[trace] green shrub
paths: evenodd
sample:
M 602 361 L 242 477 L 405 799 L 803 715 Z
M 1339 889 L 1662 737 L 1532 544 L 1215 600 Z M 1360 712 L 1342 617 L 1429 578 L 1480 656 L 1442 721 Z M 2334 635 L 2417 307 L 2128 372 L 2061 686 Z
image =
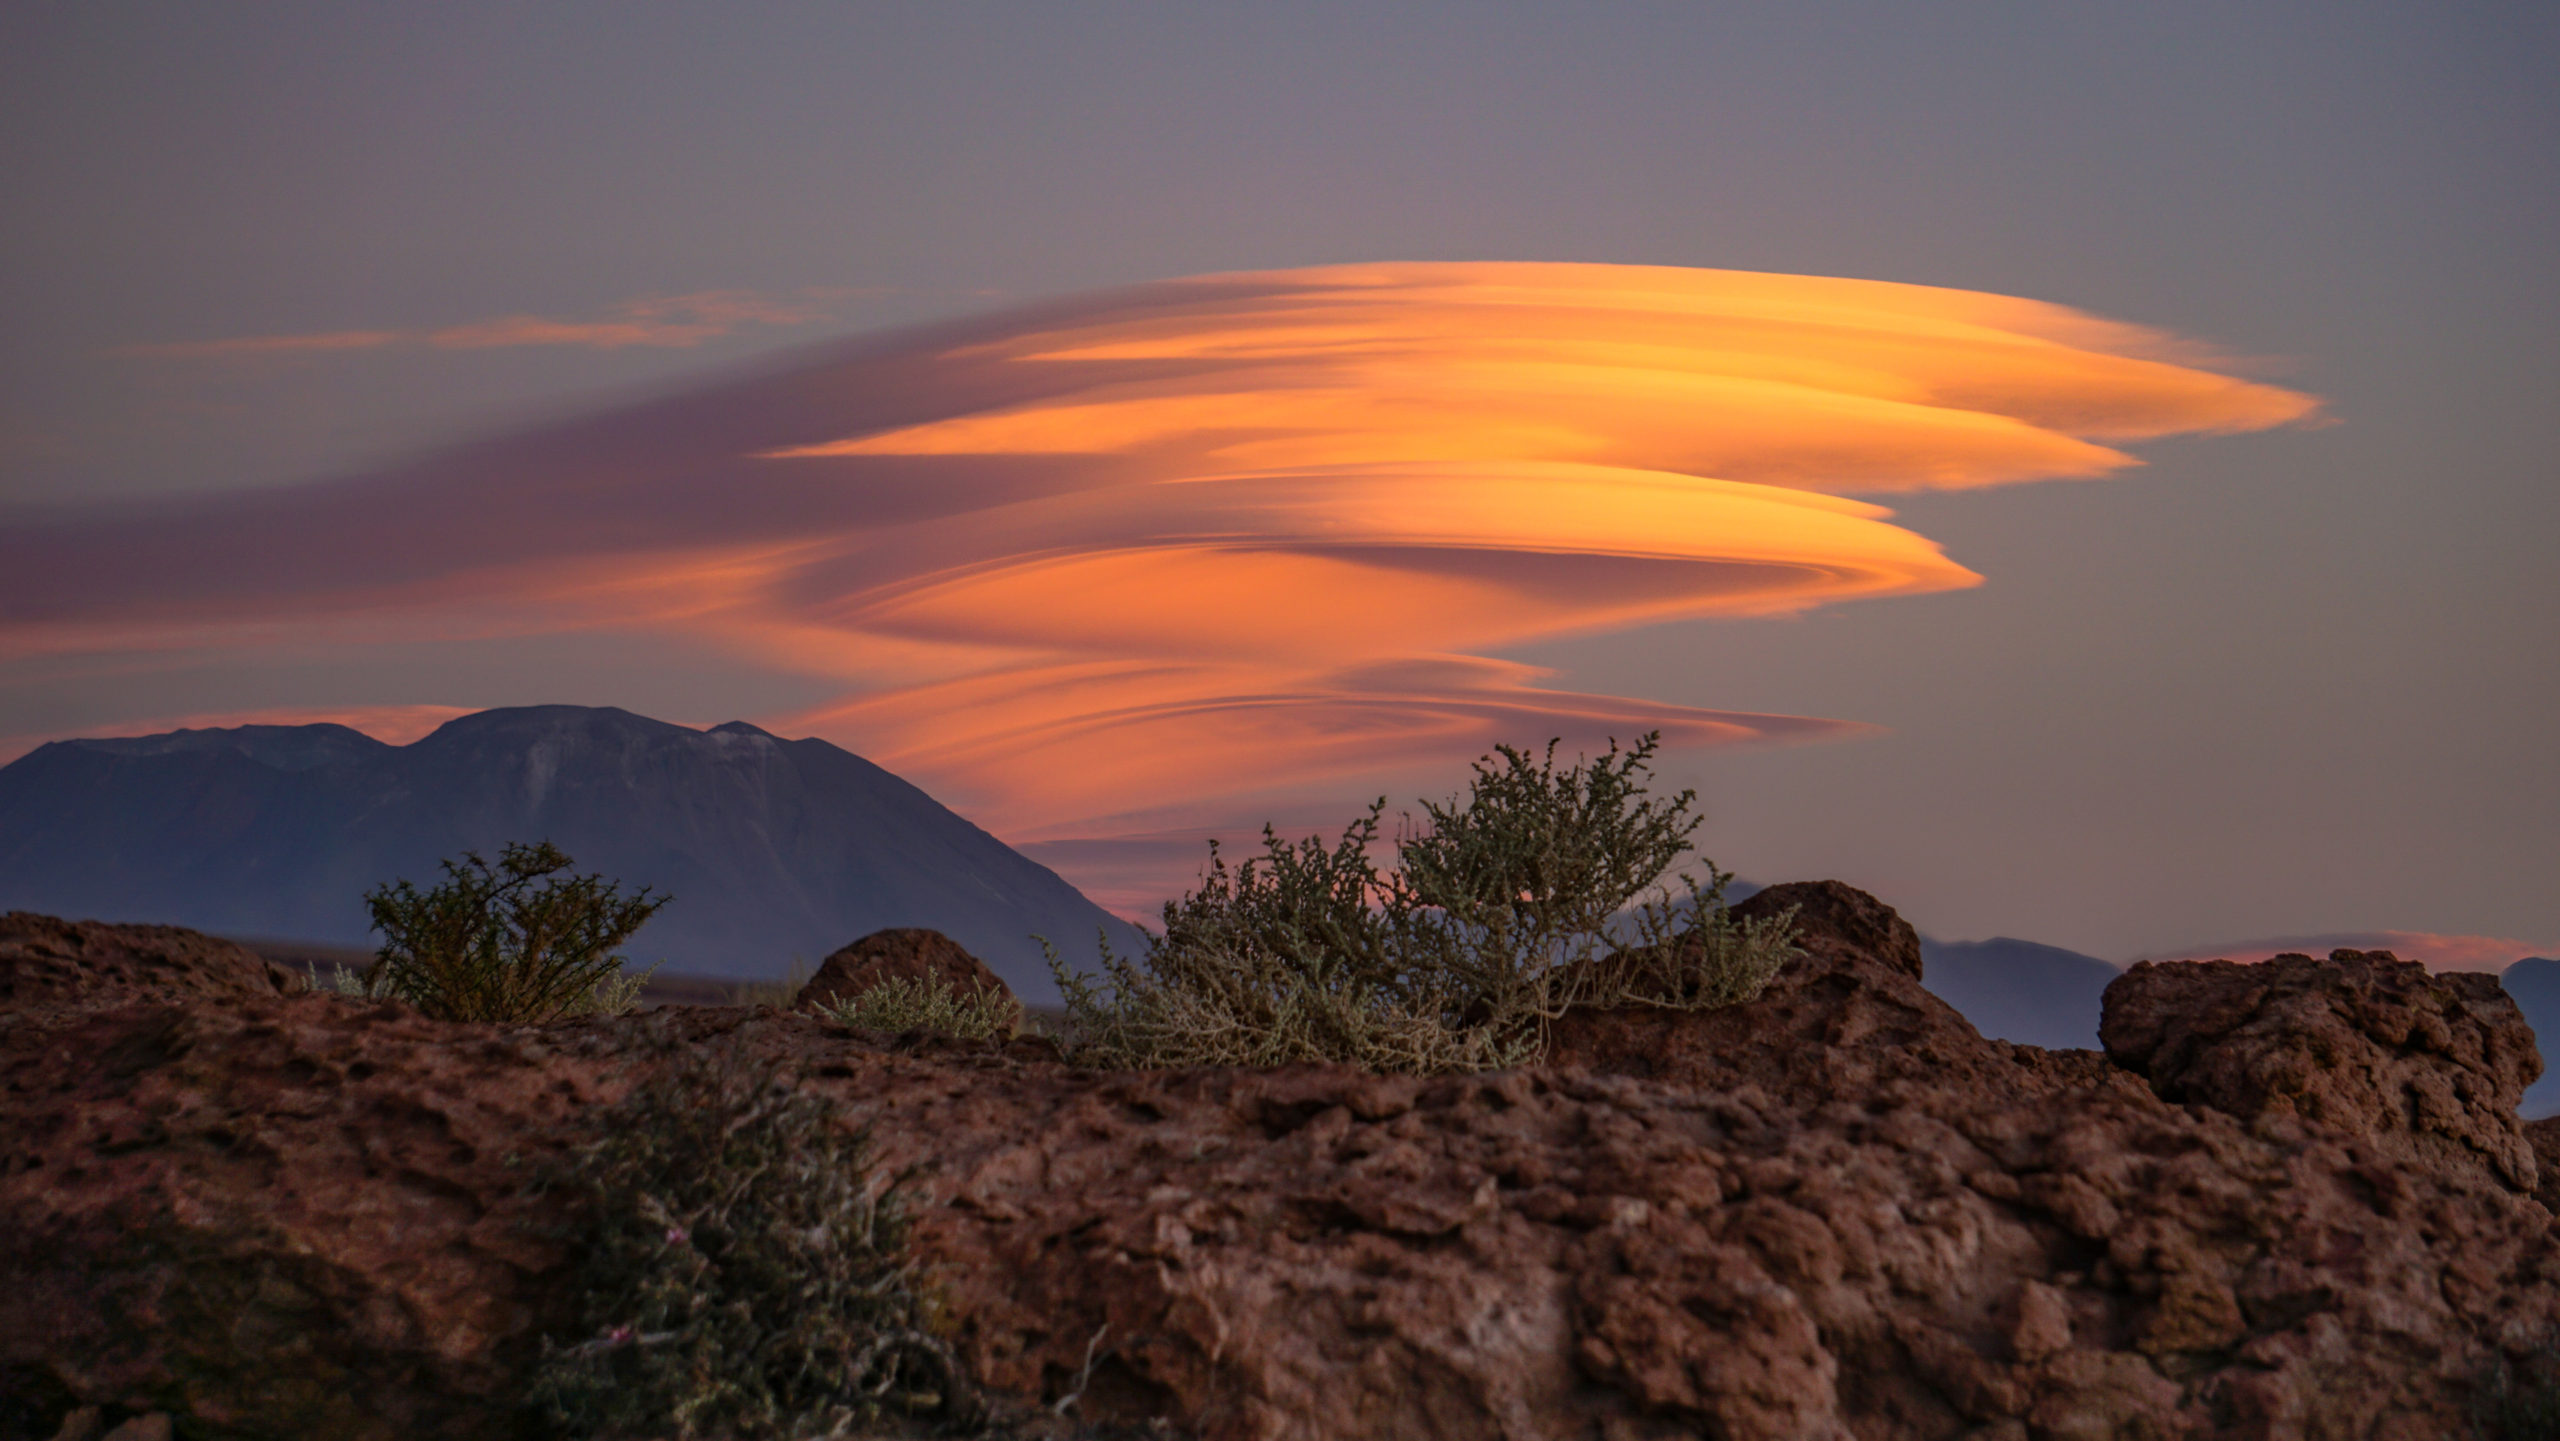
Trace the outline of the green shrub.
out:
M 879 1031 L 899 1032 L 922 1030 L 968 1039 L 1008 1040 L 1019 1032 L 1023 1009 L 1014 997 L 997 990 L 962 990 L 944 978 L 889 978 L 853 995 L 841 997 L 820 1008 L 821 1014 L 844 1025 Z
M 731 1047 L 678 1053 L 670 1040 L 661 1068 L 595 1122 L 593 1139 L 574 1150 L 549 1181 L 575 1193 L 582 1222 L 573 1284 L 579 1303 L 576 1331 L 546 1343 L 531 1395 L 548 1420 L 579 1436 L 771 1437 L 845 1434 L 845 1428 L 900 1415 L 972 1420 L 978 1405 L 949 1349 L 926 1328 L 930 1310 L 914 1279 L 903 1178 L 881 1179 L 872 1167 L 867 1130 L 853 1128 L 838 1105 L 794 1086 L 779 1070 L 743 1063 Z
M 440 1019 L 522 1024 L 581 1014 L 619 1014 L 633 1005 L 647 977 L 626 975 L 617 949 L 672 898 L 652 895 L 647 886 L 629 898 L 601 875 L 565 876 L 573 860 L 547 842 L 507 845 L 494 866 L 474 851 L 441 863 L 446 881 L 422 892 L 405 878 L 365 894 L 373 925 L 384 937 L 376 963 L 360 981 L 363 994 L 406 1000 Z M 337 989 L 349 990 L 349 978 L 341 971 Z
M 1164 907 L 1164 928 L 1135 959 L 1101 948 L 1101 979 L 1072 973 L 1050 952 L 1080 1060 L 1102 1066 L 1142 1067 L 1335 1061 L 1382 1071 L 1429 1073 L 1528 1065 L 1544 1055 L 1548 1023 L 1574 1005 L 1703 1008 L 1749 1000 L 1793 953 L 1790 916 L 1736 923 L 1721 900 L 1727 876 L 1710 865 L 1706 886 L 1682 876 L 1677 897 L 1663 881 L 1695 832 L 1694 792 L 1651 798 L 1642 782 L 1660 737 L 1649 733 L 1632 748 L 1559 768 L 1552 742 L 1541 756 L 1505 746 L 1479 761 L 1465 802 L 1424 803 L 1424 826 L 1395 841 L 1396 867 L 1382 873 L 1375 861 L 1383 799 L 1330 846 L 1314 836 L 1292 844 L 1265 827 L 1263 854 L 1231 869 L 1214 843 L 1201 887 Z

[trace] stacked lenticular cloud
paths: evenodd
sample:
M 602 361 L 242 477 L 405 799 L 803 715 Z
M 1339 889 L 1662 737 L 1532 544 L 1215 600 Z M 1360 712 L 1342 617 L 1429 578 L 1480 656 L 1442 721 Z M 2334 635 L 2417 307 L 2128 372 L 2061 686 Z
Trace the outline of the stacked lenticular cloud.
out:
M 1350 266 L 1172 281 L 809 353 L 767 373 L 367 476 L 160 510 L 23 521 L 0 530 L 0 655 L 266 643 L 297 624 L 396 638 L 606 628 L 706 636 L 773 666 L 839 679 L 844 698 L 792 719 L 960 799 L 1009 836 L 1034 839 L 1144 828 L 1221 802 L 1551 734 L 1582 738 L 1660 728 L 1675 746 L 1825 734 L 1845 725 L 1559 691 L 1500 651 L 1534 639 L 1968 586 L 1979 579 L 1860 496 L 2103 475 L 2135 463 L 2117 444 L 2171 434 L 2254 430 L 2306 417 L 2311 398 L 2231 376 L 2165 336 L 2030 300 L 1879 282 L 1658 267 L 1489 263 Z

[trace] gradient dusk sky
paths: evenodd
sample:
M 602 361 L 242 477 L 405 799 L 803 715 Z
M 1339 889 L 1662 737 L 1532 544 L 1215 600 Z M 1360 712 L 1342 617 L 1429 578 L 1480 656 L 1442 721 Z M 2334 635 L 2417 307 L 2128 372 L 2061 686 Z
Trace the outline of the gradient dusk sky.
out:
M 1374 795 L 1446 794 L 1486 744 L 1667 732 L 1666 777 L 1702 791 L 1707 854 L 1757 881 L 1832 875 L 1875 891 L 1936 936 L 2019 935 L 2116 959 L 2263 936 L 2429 933 L 2560 944 L 2560 7 L 2323 5 L 176 5 L 10 6 L 0 28 L 0 760 L 47 738 L 254 720 L 345 719 L 399 741 L 462 709 L 562 701 L 825 736 L 891 766 L 1123 909 L 1187 880 L 1204 836 L 1342 821 Z

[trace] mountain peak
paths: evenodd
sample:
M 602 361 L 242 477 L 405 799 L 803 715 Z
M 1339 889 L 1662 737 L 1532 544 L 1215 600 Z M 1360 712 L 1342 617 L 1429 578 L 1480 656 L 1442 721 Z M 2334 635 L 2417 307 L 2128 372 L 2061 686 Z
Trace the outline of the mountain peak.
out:
M 634 941 L 634 960 L 707 975 L 770 976 L 832 952 L 854 937 L 898 926 L 938 929 L 988 962 L 1021 996 L 1043 1002 L 1056 994 L 1035 933 L 1071 943 L 1104 928 L 1120 947 L 1139 945 L 1137 934 L 1057 876 L 886 770 L 823 740 L 783 741 L 744 721 L 698 730 L 611 707 L 544 705 L 493 709 L 455 718 L 414 744 L 393 747 L 342 726 L 263 727 L 47 746 L 0 771 L 0 907 L 180 924 L 216 931 L 359 945 L 368 938 L 363 893 L 392 879 L 433 880 L 440 858 L 546 838 L 574 857 L 577 866 L 676 897 Z
M 692 728 L 643 716 L 620 708 L 557 704 L 492 708 L 460 716 L 444 723 L 424 739 L 577 732 L 592 734 L 618 732 L 655 735 L 701 734 Z

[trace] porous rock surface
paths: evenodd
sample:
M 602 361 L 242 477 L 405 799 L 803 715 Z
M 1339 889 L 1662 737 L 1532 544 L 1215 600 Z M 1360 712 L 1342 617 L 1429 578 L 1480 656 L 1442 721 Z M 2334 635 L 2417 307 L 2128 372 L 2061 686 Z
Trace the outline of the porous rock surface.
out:
M 988 992 L 1011 997 L 1010 987 L 978 958 L 940 931 L 922 928 L 893 928 L 874 932 L 831 953 L 793 999 L 793 1010 L 814 1010 L 849 999 L 887 981 L 931 981 L 940 983 L 964 995 Z
M 2543 1071 L 2533 1035 L 2494 974 L 2456 972 L 2435 975 L 2386 951 L 2336 950 L 2323 962 L 2295 952 L 2250 965 L 2225 961 L 2138 964 L 2108 989 L 2100 1036 L 2111 1059 L 2148 1079 L 2163 1099 L 2212 1107 L 2273 1136 L 2291 1135 L 2300 1121 L 2352 1133 L 2425 1164 L 2484 1164 L 2524 1191 L 2536 1188 L 2537 1164 L 2517 1117 L 2518 1100 Z
M 292 994 L 308 989 L 303 977 L 290 968 L 269 962 L 239 944 L 182 928 L 74 922 L 23 911 L 0 914 L 0 1014 L 14 1015 L 96 1004 L 103 999 L 217 1003 Z
M 1910 930 L 1871 897 L 1828 882 L 1763 891 L 1748 908 L 1798 907 L 1807 949 L 1755 1003 L 1701 1015 L 1637 1009 L 1565 1017 L 1547 1067 L 1461 1078 L 1381 1078 L 1334 1067 L 1141 1073 L 1078 1072 L 1033 1046 L 880 1039 L 797 1013 L 708 1008 L 516 1030 L 435 1024 L 402 1007 L 312 994 L 185 1000 L 100 990 L 80 1009 L 0 1015 L 0 1398 L 0 1426 L 42 1435 L 78 1406 L 176 1415 L 182 1435 L 387 1437 L 509 1435 L 511 1394 L 543 1328 L 561 1324 L 557 1198 L 523 1186 L 525 1160 L 559 1146 L 665 1044 L 778 1060 L 870 1122 L 885 1165 L 921 1167 L 917 1244 L 943 1294 L 957 1347 L 986 1385 L 1102 1420 L 1166 1417 L 1181 1433 L 1216 1438 L 1894 1438 L 2441 1437 L 2467 1435 L 2475 1378 L 2560 1319 L 2560 1237 L 2547 1204 L 2487 1154 L 2300 1111 L 2280 1127 L 2218 1108 L 2208 1093 L 2174 1101 L 2105 1056 L 1987 1042 L 1921 987 Z M 2299 1031 L 2231 1026 L 2220 1044 L 2279 1047 Z M 2464 1014 L 2491 1030 L 2523 1024 L 2476 997 Z M 2146 1007 L 2167 998 L 2194 969 L 2143 982 Z M 2464 1065 L 2457 1053 L 2402 1047 L 2407 1065 Z

